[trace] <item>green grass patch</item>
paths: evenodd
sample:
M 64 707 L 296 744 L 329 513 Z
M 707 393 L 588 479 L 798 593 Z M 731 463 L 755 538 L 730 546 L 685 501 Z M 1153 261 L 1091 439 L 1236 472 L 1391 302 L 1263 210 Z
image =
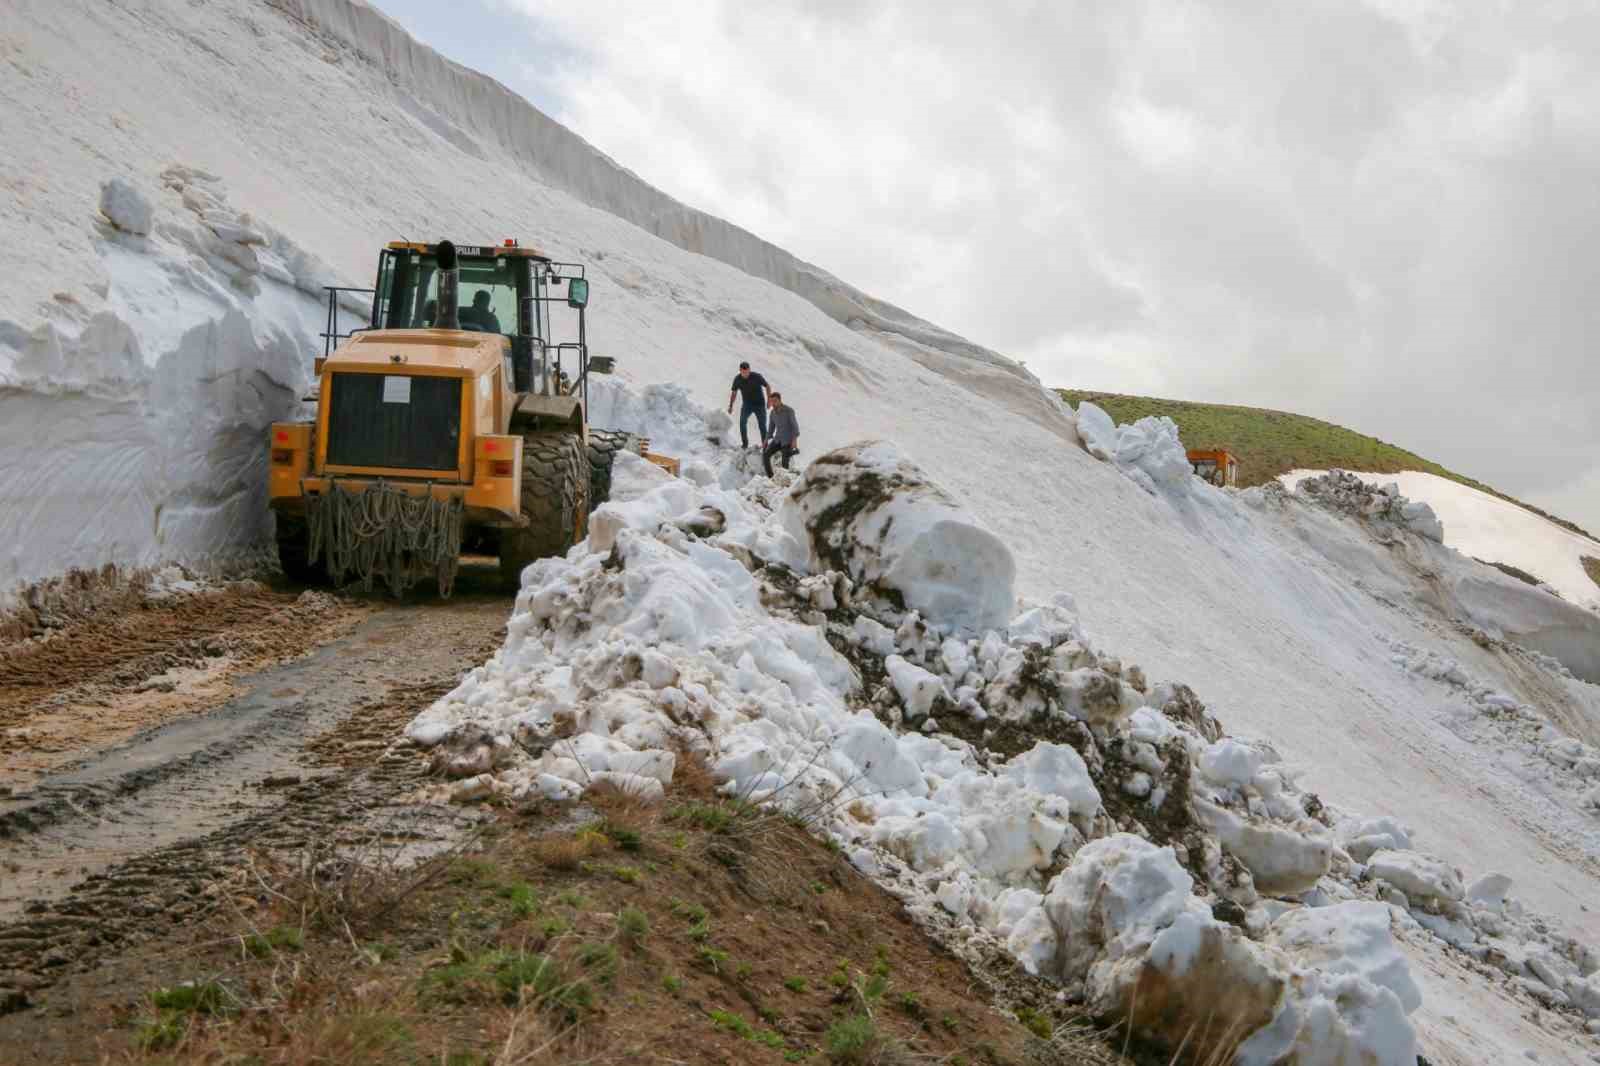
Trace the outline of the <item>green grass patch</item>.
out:
M 784 987 L 790 991 L 797 994 L 804 993 L 807 989 L 807 981 L 801 977 L 795 976 L 784 979 L 783 983 Z
M 1016 1014 L 1021 1024 L 1036 1036 L 1043 1040 L 1049 1040 L 1053 1034 L 1054 1025 L 1046 1015 L 1024 1006 L 1017 1009 Z
M 719 1009 L 711 1009 L 708 1014 L 714 1024 L 729 1031 L 742 1038 L 777 1050 L 784 1046 L 785 1041 L 782 1035 L 772 1030 L 758 1030 L 738 1015 Z
M 467 1004 L 499 1000 L 511 1005 L 529 998 L 568 1001 L 573 998 L 569 991 L 575 986 L 565 983 L 560 963 L 550 956 L 519 951 L 490 950 L 466 958 L 457 953 L 450 964 L 426 972 L 419 981 L 419 999 L 426 1003 Z
M 265 935 L 252 933 L 244 938 L 244 946 L 249 953 L 258 958 L 264 958 L 278 951 L 301 951 L 304 945 L 303 931 L 297 927 L 277 926 L 270 930 Z
M 524 882 L 517 882 L 500 886 L 495 894 L 507 901 L 514 916 L 521 918 L 531 917 L 540 911 L 540 902 L 536 891 L 531 884 Z
M 151 996 L 152 1005 L 158 1010 L 195 1014 L 217 1015 L 228 1012 L 236 1006 L 236 999 L 220 983 L 208 980 L 181 984 L 157 989 Z
M 634 829 L 608 822 L 603 824 L 602 831 L 618 848 L 627 851 L 636 852 L 642 849 L 643 843 L 641 834 Z

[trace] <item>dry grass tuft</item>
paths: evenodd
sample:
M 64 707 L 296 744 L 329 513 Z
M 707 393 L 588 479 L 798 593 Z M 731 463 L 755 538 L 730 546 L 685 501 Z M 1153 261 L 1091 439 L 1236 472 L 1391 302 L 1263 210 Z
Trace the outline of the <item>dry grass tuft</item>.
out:
M 586 827 L 570 835 L 547 836 L 536 841 L 528 848 L 535 860 L 552 870 L 565 871 L 577 870 L 584 861 L 611 848 L 612 842 L 602 832 Z

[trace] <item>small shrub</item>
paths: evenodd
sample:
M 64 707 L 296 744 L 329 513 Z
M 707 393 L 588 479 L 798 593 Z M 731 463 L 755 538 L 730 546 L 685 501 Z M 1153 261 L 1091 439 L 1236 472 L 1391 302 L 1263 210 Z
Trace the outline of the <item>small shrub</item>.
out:
M 702 905 L 692 904 L 679 900 L 674 900 L 672 906 L 672 913 L 677 916 L 693 923 L 704 921 L 707 917 L 707 911 Z
M 548 938 L 558 936 L 567 931 L 569 925 L 563 918 L 551 916 L 544 921 L 541 926 L 541 932 Z
M 502 886 L 496 894 L 509 902 L 513 915 L 519 918 L 531 917 L 539 912 L 540 904 L 537 894 L 533 887 L 525 881 Z
M 713 1009 L 708 1013 L 714 1024 L 730 1031 L 744 1039 L 755 1039 L 755 1030 L 743 1018 L 729 1012 L 717 1009 Z
M 650 928 L 647 915 L 641 910 L 632 907 L 623 909 L 619 914 L 617 921 L 619 933 L 635 945 L 641 943 L 648 935 Z
M 954 1015 L 946 1013 L 941 1017 L 940 1022 L 945 1029 L 951 1032 L 955 1032 L 959 1026 L 959 1021 Z
M 728 961 L 729 957 L 728 952 L 703 944 L 696 953 L 696 960 L 700 965 L 714 973 L 720 973 L 722 965 Z
M 609 942 L 591 942 L 582 944 L 577 953 L 577 960 L 584 968 L 592 971 L 602 982 L 609 982 L 616 972 L 617 966 L 617 953 L 615 947 Z
M 918 997 L 913 993 L 908 992 L 900 995 L 896 1001 L 897 1006 L 904 1012 L 914 1018 L 921 1019 L 925 1016 L 925 1010 Z
M 792 992 L 797 994 L 804 993 L 807 989 L 807 981 L 801 977 L 796 976 L 787 978 L 783 982 L 785 988 Z
M 869 1005 L 875 1003 L 883 997 L 888 987 L 888 980 L 884 975 L 875 972 L 857 983 L 857 990 L 863 1001 Z
M 182 1040 L 187 1031 L 189 1019 L 188 1014 L 167 1011 L 138 1023 L 134 1039 L 137 1046 L 141 1051 L 150 1052 L 157 1051 L 174 1046 Z
M 668 994 L 677 995 L 683 986 L 683 982 L 681 978 L 673 974 L 664 974 L 662 980 L 662 987 Z
M 249 953 L 258 958 L 264 958 L 277 951 L 300 951 L 304 946 L 303 932 L 298 928 L 283 926 L 277 926 L 263 935 L 251 934 L 244 938 L 244 946 Z
M 708 938 L 710 930 L 709 922 L 709 918 L 702 918 L 690 927 L 687 932 L 687 936 L 692 940 L 697 941 L 703 941 Z
M 1017 1008 L 1016 1013 L 1019 1022 L 1033 1034 L 1043 1040 L 1049 1040 L 1053 1033 L 1053 1025 L 1049 1017 L 1026 1006 Z
M 636 852 L 642 850 L 642 836 L 637 830 L 613 823 L 608 822 L 603 825 L 603 833 L 622 850 Z
M 824 1048 L 831 1062 L 844 1066 L 868 1063 L 880 1040 L 876 1027 L 870 1018 L 864 1015 L 855 1015 L 834 1023 L 827 1031 L 824 1038 Z
M 235 1004 L 235 998 L 218 982 L 207 980 L 160 988 L 151 995 L 152 1004 L 159 1010 L 169 1010 L 183 1013 L 215 1015 L 229 1011 Z
M 572 836 L 560 837 L 548 837 L 535 842 L 531 849 L 534 857 L 544 865 L 555 870 L 570 871 L 579 869 L 583 861 L 610 848 L 610 841 L 603 834 L 591 829 L 585 829 Z
M 629 866 L 616 866 L 611 869 L 612 874 L 617 880 L 630 885 L 638 885 L 643 879 L 643 875 L 637 868 Z
M 542 999 L 554 992 L 562 984 L 562 974 L 558 963 L 549 956 L 517 952 L 512 954 L 491 953 L 493 959 L 494 981 L 506 1002 L 515 1003 L 529 997 Z
M 557 897 L 557 902 L 563 905 L 576 909 L 581 909 L 585 902 L 584 898 L 578 891 L 569 889 L 561 893 Z

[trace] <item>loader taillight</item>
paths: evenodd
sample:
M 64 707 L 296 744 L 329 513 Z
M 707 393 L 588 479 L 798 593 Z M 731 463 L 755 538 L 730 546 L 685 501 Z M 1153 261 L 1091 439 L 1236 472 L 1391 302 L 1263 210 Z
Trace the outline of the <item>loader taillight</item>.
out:
M 489 464 L 491 476 L 508 478 L 514 475 L 514 462 L 511 460 L 497 460 L 491 460 Z
M 287 443 L 289 440 L 289 435 L 287 431 L 283 430 L 278 430 L 275 434 L 275 438 L 278 443 Z
M 295 452 L 291 449 L 273 449 L 271 453 L 271 461 L 273 465 L 292 465 Z M 286 437 L 283 433 L 279 435 Z

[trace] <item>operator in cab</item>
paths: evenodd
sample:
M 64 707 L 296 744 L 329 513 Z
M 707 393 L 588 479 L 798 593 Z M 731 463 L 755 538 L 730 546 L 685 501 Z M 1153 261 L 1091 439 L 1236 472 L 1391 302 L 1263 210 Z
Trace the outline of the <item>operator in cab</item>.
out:
M 472 306 L 460 309 L 459 319 L 461 326 L 485 332 L 502 333 L 501 327 L 497 317 L 491 308 L 491 295 L 489 291 L 480 289 L 474 294 Z

